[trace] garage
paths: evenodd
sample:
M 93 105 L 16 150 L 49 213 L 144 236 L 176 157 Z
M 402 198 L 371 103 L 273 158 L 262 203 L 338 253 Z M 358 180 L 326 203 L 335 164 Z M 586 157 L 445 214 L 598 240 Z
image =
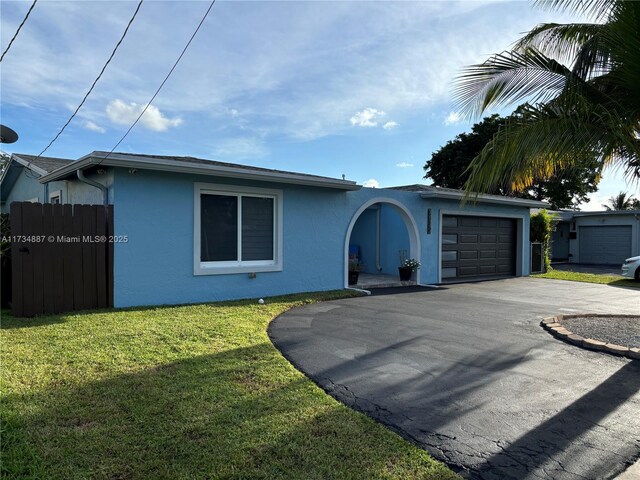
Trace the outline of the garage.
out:
M 442 220 L 441 259 L 441 274 L 442 282 L 481 279 L 485 279 L 489 277 L 501 277 L 516 276 L 517 223 L 515 219 L 494 217 L 469 216 L 459 215 L 443 215 Z
M 627 258 L 632 257 L 632 227 L 629 225 L 601 225 L 597 226 L 579 226 L 579 253 L 580 263 L 593 264 L 620 265 Z

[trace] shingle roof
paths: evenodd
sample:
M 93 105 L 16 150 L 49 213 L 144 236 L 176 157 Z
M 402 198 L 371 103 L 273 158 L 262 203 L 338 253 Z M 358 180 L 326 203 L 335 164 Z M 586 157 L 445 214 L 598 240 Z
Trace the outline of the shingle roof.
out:
M 16 153 L 14 155 L 30 163 L 43 170 L 47 173 L 51 172 L 74 161 L 75 160 L 61 158 L 51 157 L 39 157 L 31 155 Z
M 389 189 L 406 191 L 415 192 L 426 191 L 431 188 L 437 188 L 422 184 L 411 184 L 409 185 L 398 186 L 392 187 L 388 187 Z
M 419 184 L 411 184 L 402 186 L 390 187 L 390 189 L 421 193 L 422 198 L 433 197 L 439 197 L 448 198 L 457 197 L 461 198 L 465 195 L 465 191 L 450 188 Z M 547 207 L 548 203 L 538 201 L 509 196 L 489 194 L 473 194 L 469 197 L 471 201 L 479 201 L 493 203 L 503 203 L 520 204 L 520 206 L 539 207 Z
M 194 164 L 232 168 L 237 168 L 250 171 L 275 173 L 284 174 L 294 174 L 298 176 L 302 176 L 311 178 L 327 180 L 336 180 L 335 178 L 296 172 L 273 169 L 218 161 L 186 156 L 172 156 L 141 154 L 135 154 L 120 152 L 113 152 L 108 156 L 124 156 L 133 159 L 137 158 L 142 159 L 153 159 L 182 162 L 189 164 Z M 108 155 L 108 152 L 99 151 L 95 151 L 86 156 L 94 157 L 99 159 Z
M 39 182 L 44 183 L 69 178 L 75 175 L 75 170 L 93 168 L 99 165 L 194 174 L 202 175 L 294 184 L 341 190 L 357 190 L 361 188 L 355 181 L 302 173 L 236 164 L 185 156 L 174 156 L 122 153 L 117 152 L 111 153 L 100 151 L 95 151 L 82 157 L 71 164 L 67 163 L 60 168 L 41 177 Z

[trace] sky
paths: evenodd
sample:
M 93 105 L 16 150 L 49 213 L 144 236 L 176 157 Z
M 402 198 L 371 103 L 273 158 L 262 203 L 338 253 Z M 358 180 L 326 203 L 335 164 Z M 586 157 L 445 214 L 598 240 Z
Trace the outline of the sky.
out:
M 118 148 L 121 152 L 191 156 L 229 162 L 351 179 L 367 186 L 383 187 L 425 182 L 423 166 L 432 153 L 478 120 L 461 118 L 452 102 L 452 81 L 462 68 L 509 48 L 523 33 L 542 22 L 573 20 L 565 14 L 541 10 L 530 2 L 476 1 L 218 1 L 177 68 L 140 121 Z M 17 143 L 3 145 L 3 151 L 37 154 L 54 138 L 81 100 L 111 52 L 138 4 L 130 1 L 39 1 L 0 66 L 0 120 L 21 135 Z M 111 150 L 147 103 L 175 61 L 210 3 L 206 1 L 163 1 L 145 0 L 123 43 L 82 109 L 45 155 L 76 159 L 94 150 Z M 0 0 L 0 45 L 4 50 L 32 2 Z M 620 172 L 605 172 L 599 190 L 582 210 L 600 210 L 608 198 L 623 190 L 640 196 L 638 185 L 627 185 Z

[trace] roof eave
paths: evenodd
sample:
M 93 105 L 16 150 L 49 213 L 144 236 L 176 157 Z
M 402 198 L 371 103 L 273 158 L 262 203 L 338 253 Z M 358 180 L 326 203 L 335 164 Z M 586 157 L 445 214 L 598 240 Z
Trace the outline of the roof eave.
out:
M 167 160 L 153 158 L 132 160 L 116 156 L 105 159 L 88 155 L 71 164 L 56 170 L 40 178 L 40 183 L 46 183 L 67 177 L 79 169 L 84 169 L 99 164 L 116 167 L 124 167 L 181 173 L 263 181 L 310 186 L 352 191 L 361 189 L 361 186 L 352 181 L 314 179 L 301 175 L 282 173 L 253 171 L 240 168 L 224 167 L 216 165 L 208 166 L 204 164 L 188 164 Z
M 640 210 L 634 209 L 636 210 L 620 210 L 600 211 L 580 212 L 576 212 L 572 215 L 575 217 L 599 216 L 603 215 L 606 216 L 629 215 L 640 215 Z
M 22 158 L 15 154 L 11 154 L 11 159 L 15 159 L 18 163 L 25 167 L 27 167 L 36 173 L 41 176 L 43 176 L 47 174 L 47 172 L 34 164 L 31 162 Z
M 477 197 L 473 196 L 469 198 L 469 202 L 472 203 L 476 202 L 516 206 L 528 208 L 542 208 L 549 207 L 548 202 L 507 197 L 501 197 L 497 198 L 480 194 Z M 425 191 L 420 193 L 421 198 L 427 199 L 431 198 L 451 200 L 462 200 L 464 197 L 464 192 L 447 192 Z

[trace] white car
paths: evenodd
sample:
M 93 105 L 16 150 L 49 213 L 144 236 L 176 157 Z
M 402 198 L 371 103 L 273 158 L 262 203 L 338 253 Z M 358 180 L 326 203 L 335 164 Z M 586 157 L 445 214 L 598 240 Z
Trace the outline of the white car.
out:
M 635 256 L 637 257 L 632 257 L 625 260 L 622 266 L 622 276 L 640 281 L 640 256 Z

